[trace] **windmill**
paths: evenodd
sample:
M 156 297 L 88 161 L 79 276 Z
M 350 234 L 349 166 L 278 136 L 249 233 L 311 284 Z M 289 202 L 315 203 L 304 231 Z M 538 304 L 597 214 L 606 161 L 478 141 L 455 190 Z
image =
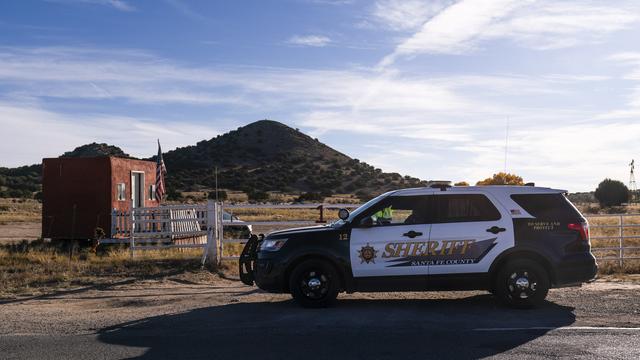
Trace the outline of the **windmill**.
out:
M 630 198 L 630 202 L 634 202 L 636 199 L 638 194 L 637 193 L 637 187 L 634 173 L 635 167 L 635 162 L 632 158 L 632 160 L 630 164 L 629 163 L 630 169 L 629 190 L 631 195 Z

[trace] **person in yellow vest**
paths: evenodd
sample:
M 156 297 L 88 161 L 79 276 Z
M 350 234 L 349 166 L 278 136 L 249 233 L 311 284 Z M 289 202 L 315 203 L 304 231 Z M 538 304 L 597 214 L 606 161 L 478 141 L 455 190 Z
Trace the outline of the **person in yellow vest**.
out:
M 393 216 L 393 210 L 391 205 L 389 206 L 384 208 L 372 215 L 373 220 L 379 225 L 383 225 L 391 223 Z

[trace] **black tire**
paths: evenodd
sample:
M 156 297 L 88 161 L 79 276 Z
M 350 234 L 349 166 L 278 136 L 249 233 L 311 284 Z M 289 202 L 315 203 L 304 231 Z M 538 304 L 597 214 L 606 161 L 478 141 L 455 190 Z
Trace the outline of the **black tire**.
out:
M 328 307 L 335 304 L 339 289 L 340 280 L 337 272 L 332 264 L 322 260 L 313 259 L 304 261 L 296 266 L 291 273 L 289 280 L 289 289 L 295 301 L 302 306 L 308 308 L 319 308 Z
M 494 294 L 502 304 L 516 308 L 526 309 L 541 305 L 546 297 L 550 286 L 550 282 L 548 272 L 537 262 L 527 259 L 519 259 L 510 261 L 501 268 L 496 277 L 494 287 Z

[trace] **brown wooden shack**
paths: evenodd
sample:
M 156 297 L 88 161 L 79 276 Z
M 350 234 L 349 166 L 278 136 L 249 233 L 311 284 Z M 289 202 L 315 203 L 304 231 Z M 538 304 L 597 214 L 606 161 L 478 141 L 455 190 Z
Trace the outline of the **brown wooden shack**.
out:
M 51 158 L 43 159 L 43 192 L 42 237 L 58 240 L 67 239 L 85 240 L 92 239 L 96 228 L 103 229 L 107 237 L 111 237 L 111 214 L 113 210 L 126 211 L 132 207 L 154 207 L 159 205 L 155 195 L 156 162 L 108 156 L 101 157 L 71 158 Z

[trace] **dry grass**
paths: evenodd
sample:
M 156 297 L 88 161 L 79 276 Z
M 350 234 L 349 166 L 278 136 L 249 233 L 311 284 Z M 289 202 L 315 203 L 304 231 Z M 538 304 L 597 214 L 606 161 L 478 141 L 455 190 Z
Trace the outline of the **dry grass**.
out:
M 603 214 L 621 214 L 619 213 L 631 214 L 640 213 L 640 203 L 634 203 L 621 206 L 607 207 L 602 207 L 597 203 L 577 203 L 573 204 L 581 211 L 580 212 L 586 215 Z
M 10 199 L 0 198 L 0 224 L 20 222 L 30 222 L 39 221 L 41 217 L 42 205 L 38 201 L 31 199 Z
M 319 210 L 315 209 L 278 209 L 256 208 L 234 208 L 232 209 L 227 209 L 227 211 L 237 216 L 244 221 L 315 221 L 319 219 Z M 338 219 L 338 210 L 330 209 L 324 209 L 324 219 L 328 221 L 334 221 Z
M 42 242 L 24 243 L 0 247 L 0 298 L 18 295 L 36 295 L 58 290 L 81 286 L 100 286 L 123 280 L 162 277 L 190 271 L 199 271 L 201 267 L 200 262 L 201 250 L 181 251 L 176 250 L 142 251 L 136 253 L 135 259 L 131 259 L 129 251 L 122 248 L 114 248 L 101 255 L 89 253 L 87 249 L 77 251 L 70 257 L 67 249 Z
M 85 250 L 76 253 L 70 258 L 67 250 L 41 242 L 24 243 L 0 247 L 0 297 L 30 294 L 34 295 L 72 287 L 85 286 L 100 286 L 122 280 L 166 276 L 182 272 L 199 271 L 201 250 L 180 251 L 176 250 L 148 251 L 138 252 L 134 261 L 130 257 L 130 253 L 125 249 L 112 249 L 104 255 L 94 255 Z M 246 221 L 279 221 L 292 220 L 313 222 L 320 217 L 317 209 L 240 209 L 233 209 L 233 213 Z M 37 201 L 13 201 L 9 199 L 0 199 L 0 222 L 26 222 L 39 220 L 41 206 Z M 618 225 L 619 217 L 610 216 L 606 217 L 590 217 L 593 249 L 620 246 L 617 239 L 595 239 L 599 236 L 618 236 L 619 232 L 618 227 L 604 228 L 596 228 L 597 225 Z M 601 274 L 640 273 L 640 260 L 627 260 L 622 268 L 617 261 L 599 261 Z M 624 245 L 640 247 L 640 227 L 624 228 L 623 234 L 629 236 L 638 236 L 638 239 L 626 239 Z M 241 252 L 243 244 L 225 244 L 224 254 L 229 255 L 237 255 Z M 254 226 L 254 233 L 265 233 L 282 228 L 274 226 Z M 224 262 L 222 269 L 236 274 L 237 261 Z M 624 218 L 625 224 L 640 225 L 640 216 L 628 216 Z M 337 219 L 337 210 L 325 210 L 325 220 L 330 221 Z M 599 258 L 617 256 L 615 250 L 595 252 Z M 640 257 L 640 249 L 626 251 L 626 255 Z M 345 202 L 346 197 L 335 202 Z

